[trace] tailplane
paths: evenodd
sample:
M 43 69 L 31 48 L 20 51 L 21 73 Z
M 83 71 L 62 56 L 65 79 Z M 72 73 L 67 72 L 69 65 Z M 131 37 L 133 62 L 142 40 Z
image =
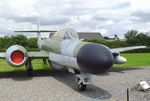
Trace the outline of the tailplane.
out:
M 15 32 L 28 33 L 37 33 L 38 42 L 39 41 L 41 40 L 41 33 L 48 33 L 46 32 L 54 33 L 58 31 L 52 30 L 41 30 L 37 29 L 39 30 L 32 30 L 20 31 L 13 31 Z

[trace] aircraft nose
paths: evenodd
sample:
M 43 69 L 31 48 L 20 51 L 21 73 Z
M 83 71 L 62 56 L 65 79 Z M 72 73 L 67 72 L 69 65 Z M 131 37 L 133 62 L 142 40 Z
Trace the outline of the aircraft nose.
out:
M 98 74 L 103 73 L 107 71 L 112 67 L 113 63 L 113 56 L 109 49 L 106 47 L 102 45 L 93 43 L 88 43 L 90 44 L 87 44 L 80 48 L 80 49 L 77 55 L 77 62 L 82 71 L 94 74 Z

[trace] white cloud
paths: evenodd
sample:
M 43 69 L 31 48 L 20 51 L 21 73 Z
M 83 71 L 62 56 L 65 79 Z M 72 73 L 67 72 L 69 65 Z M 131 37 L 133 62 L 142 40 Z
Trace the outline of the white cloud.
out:
M 131 5 L 133 9 L 133 10 L 140 11 L 149 12 L 150 10 L 150 6 L 149 8 L 150 2 L 149 0 L 135 0 L 137 1 L 133 0 L 130 0 Z
M 41 23 L 41 29 L 52 29 L 57 30 L 62 28 L 69 27 L 73 28 L 78 31 L 99 31 L 105 35 L 107 35 L 111 37 L 115 34 L 119 34 L 117 35 L 123 37 L 123 35 L 127 30 L 134 29 L 138 30 L 149 31 L 149 24 L 150 6 L 150 1 L 148 0 L 102 0 L 68 0 L 34 0 L 1 0 L 0 3 L 0 32 L 3 33 L 9 33 L 13 31 L 19 29 L 17 30 L 35 29 L 36 25 L 37 19 L 39 19 Z

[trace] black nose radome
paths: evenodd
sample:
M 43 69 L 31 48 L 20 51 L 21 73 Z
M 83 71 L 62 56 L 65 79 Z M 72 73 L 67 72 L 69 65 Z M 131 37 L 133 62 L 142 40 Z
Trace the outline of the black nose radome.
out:
M 102 45 L 93 43 L 88 43 L 90 44 L 87 44 L 82 47 L 81 48 L 78 53 L 77 56 L 77 62 L 82 71 L 88 72 L 89 73 L 96 74 L 103 73 L 107 71 L 112 67 L 113 63 L 113 56 L 109 49 L 106 47 Z

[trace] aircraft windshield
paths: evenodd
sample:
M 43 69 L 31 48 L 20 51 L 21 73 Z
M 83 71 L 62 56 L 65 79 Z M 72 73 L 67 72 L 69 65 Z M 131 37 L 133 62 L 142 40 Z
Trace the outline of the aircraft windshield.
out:
M 68 29 L 65 34 L 63 39 L 79 39 L 78 36 L 78 35 L 75 30 L 71 29 Z
M 75 33 L 77 32 L 72 29 L 64 29 L 60 30 L 60 31 L 55 33 L 51 38 L 54 39 L 77 39 L 78 41 L 79 38 L 77 33 Z

